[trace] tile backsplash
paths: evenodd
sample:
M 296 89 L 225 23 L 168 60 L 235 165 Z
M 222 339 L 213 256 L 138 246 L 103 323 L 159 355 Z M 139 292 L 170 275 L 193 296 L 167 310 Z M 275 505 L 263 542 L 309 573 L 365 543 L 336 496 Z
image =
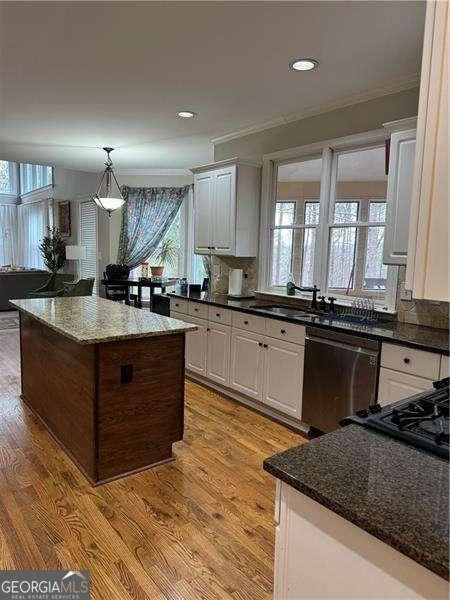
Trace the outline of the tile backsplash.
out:
M 213 278 L 212 292 L 219 294 L 226 294 L 228 291 L 228 278 L 229 270 L 235 268 L 242 269 L 244 273 L 243 286 L 243 293 L 245 294 L 254 292 L 257 287 L 257 258 L 243 258 L 219 256 L 212 256 L 212 264 Z M 220 269 L 220 274 L 214 276 L 214 272 L 216 268 Z
M 449 329 L 449 318 L 450 304 L 447 302 L 443 302 L 419 300 L 405 301 L 400 299 L 400 289 L 405 279 L 405 267 L 399 267 L 397 302 L 396 308 L 398 313 L 395 318 L 399 321 L 409 323 L 445 329 Z M 243 293 L 249 293 L 253 292 L 257 289 L 258 265 L 256 258 L 246 258 L 226 257 L 212 256 L 213 273 L 215 266 L 220 268 L 220 274 L 213 276 L 213 282 L 212 289 L 214 293 L 222 294 L 226 294 L 228 290 L 228 273 L 231 268 L 241 268 L 247 276 L 244 280 L 243 287 Z M 291 303 L 296 300 L 287 297 L 286 300 Z M 277 300 L 279 303 L 280 299 L 278 296 Z
M 450 304 L 446 302 L 419 300 L 405 301 L 400 299 L 400 289 L 405 280 L 406 267 L 400 267 L 399 271 L 397 295 L 397 320 L 399 321 L 438 328 L 449 329 L 449 318 Z

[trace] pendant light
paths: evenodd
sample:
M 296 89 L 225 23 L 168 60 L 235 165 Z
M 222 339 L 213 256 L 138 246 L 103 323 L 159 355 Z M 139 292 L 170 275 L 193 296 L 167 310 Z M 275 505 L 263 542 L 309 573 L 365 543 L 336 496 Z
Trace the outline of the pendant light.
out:
M 122 195 L 119 184 L 113 170 L 113 164 L 109 154 L 114 150 L 114 148 L 104 147 L 103 149 L 107 154 L 107 159 L 105 163 L 106 168 L 105 168 L 96 193 L 93 197 L 93 199 L 98 206 L 104 210 L 106 210 L 110 216 L 112 211 L 116 210 L 122 206 L 125 201 Z

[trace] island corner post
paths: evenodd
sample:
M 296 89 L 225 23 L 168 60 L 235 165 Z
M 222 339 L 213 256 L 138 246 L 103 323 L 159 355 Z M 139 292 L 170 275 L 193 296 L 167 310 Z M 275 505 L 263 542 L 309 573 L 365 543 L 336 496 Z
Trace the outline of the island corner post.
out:
M 21 398 L 42 422 L 92 484 L 95 485 L 172 460 L 172 444 L 183 439 L 184 419 L 184 331 L 160 335 L 91 343 L 78 343 L 20 309 Z

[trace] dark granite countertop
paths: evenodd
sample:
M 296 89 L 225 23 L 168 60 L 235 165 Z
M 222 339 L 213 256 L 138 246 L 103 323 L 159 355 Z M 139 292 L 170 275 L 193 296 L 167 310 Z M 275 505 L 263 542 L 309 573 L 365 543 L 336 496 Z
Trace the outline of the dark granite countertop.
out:
M 449 579 L 449 465 L 446 460 L 357 425 L 350 425 L 336 431 L 266 459 L 264 463 L 264 469 L 284 482 L 378 538 L 443 578 Z
M 242 300 L 231 300 L 225 295 L 208 295 L 204 293 L 190 296 L 176 292 L 170 292 L 168 295 L 223 307 L 233 310 L 238 310 L 285 321 L 320 327 L 326 329 L 343 331 L 364 337 L 375 339 L 386 342 L 403 345 L 427 351 L 449 355 L 449 330 L 421 326 L 395 321 L 383 321 L 373 325 L 363 325 L 355 323 L 347 322 L 326 316 L 320 316 L 312 314 L 294 318 L 276 314 L 261 307 L 266 306 L 271 303 L 260 299 Z M 279 304 L 284 304 L 281 299 Z

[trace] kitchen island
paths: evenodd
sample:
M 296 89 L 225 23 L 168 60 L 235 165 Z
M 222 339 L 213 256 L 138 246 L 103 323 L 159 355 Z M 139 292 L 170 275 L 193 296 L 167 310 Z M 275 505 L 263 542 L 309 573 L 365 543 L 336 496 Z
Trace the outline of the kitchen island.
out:
M 20 311 L 21 378 L 22 398 L 62 446 L 89 480 L 95 485 L 172 459 L 172 444 L 183 438 L 184 390 L 184 333 L 196 329 L 194 325 L 96 297 L 55 298 L 12 300 L 11 304 Z
M 266 459 L 263 468 L 277 478 L 275 564 L 275 581 L 274 598 L 280 600 L 309 600 L 313 598 L 379 599 L 447 599 L 449 592 L 449 473 L 447 460 L 377 432 L 353 424 Z

